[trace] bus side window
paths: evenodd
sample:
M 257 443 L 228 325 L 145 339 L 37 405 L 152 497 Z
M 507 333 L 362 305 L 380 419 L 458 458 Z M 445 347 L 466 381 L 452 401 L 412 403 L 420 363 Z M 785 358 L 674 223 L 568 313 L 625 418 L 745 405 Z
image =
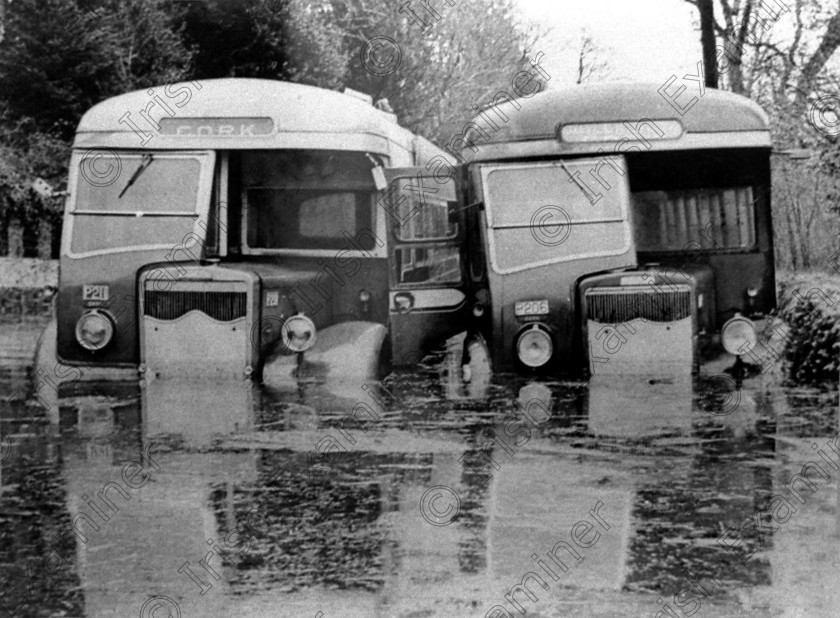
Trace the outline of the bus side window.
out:
M 449 216 L 452 209 L 451 202 L 447 200 L 440 189 L 434 186 L 435 181 L 427 177 L 420 182 L 414 179 L 400 178 L 393 182 L 383 201 L 383 205 L 389 212 L 395 223 L 395 234 L 398 241 L 433 240 L 454 240 L 459 234 L 458 224 Z
M 448 285 L 460 283 L 462 278 L 461 250 L 462 240 L 460 227 L 452 212 L 457 212 L 457 205 L 447 199 L 450 195 L 432 178 L 401 177 L 394 181 L 386 194 L 383 206 L 390 210 L 396 244 L 394 255 L 397 284 L 402 285 Z
M 695 244 L 705 250 L 735 249 L 740 250 L 751 250 L 757 242 L 754 211 L 755 203 L 751 186 L 737 187 L 647 191 L 633 194 L 635 235 L 638 247 L 643 251 L 684 251 L 687 247 Z
M 416 246 L 408 247 L 404 246 L 396 249 L 396 257 L 399 284 L 448 284 L 461 282 L 461 275 L 460 252 L 457 246 L 432 247 L 424 246 Z

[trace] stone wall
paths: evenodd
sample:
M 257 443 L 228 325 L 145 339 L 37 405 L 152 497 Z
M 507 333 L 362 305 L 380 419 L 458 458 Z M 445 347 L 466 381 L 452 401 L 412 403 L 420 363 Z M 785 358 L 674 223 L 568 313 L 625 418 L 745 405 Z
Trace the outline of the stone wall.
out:
M 50 316 L 52 309 L 52 300 L 58 281 L 58 261 L 33 258 L 0 258 L 0 323 L 13 323 L 36 319 L 40 320 Z

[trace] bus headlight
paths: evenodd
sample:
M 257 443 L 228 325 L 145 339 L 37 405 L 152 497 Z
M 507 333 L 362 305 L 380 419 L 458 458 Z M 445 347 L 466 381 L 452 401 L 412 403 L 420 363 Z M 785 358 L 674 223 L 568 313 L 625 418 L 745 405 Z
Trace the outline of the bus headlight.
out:
M 516 349 L 519 360 L 527 367 L 536 368 L 543 366 L 550 360 L 553 353 L 553 345 L 551 337 L 545 328 L 538 324 L 534 324 L 523 329 L 516 338 Z
M 316 340 L 316 328 L 312 320 L 303 314 L 298 314 L 292 316 L 285 321 L 282 327 L 281 336 L 283 345 L 287 350 L 297 353 L 304 352 L 312 347 Z
M 734 355 L 740 355 L 753 348 L 757 342 L 757 337 L 755 325 L 752 321 L 740 315 L 736 315 L 725 323 L 721 330 L 721 342 L 725 350 Z
M 106 314 L 97 310 L 93 310 L 87 312 L 81 316 L 76 325 L 75 332 L 76 338 L 80 345 L 91 351 L 97 351 L 103 349 L 113 339 L 114 333 L 114 325 L 110 317 Z

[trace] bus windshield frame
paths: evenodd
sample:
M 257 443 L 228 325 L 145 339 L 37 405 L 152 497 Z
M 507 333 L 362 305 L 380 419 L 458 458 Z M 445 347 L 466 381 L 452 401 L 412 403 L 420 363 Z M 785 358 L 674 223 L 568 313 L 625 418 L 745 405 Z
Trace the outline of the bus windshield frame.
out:
M 210 207 L 216 154 L 210 150 L 186 151 L 143 151 L 102 148 L 83 151 L 74 150 L 72 154 L 66 222 L 63 241 L 63 251 L 70 259 L 142 251 L 167 250 L 182 242 L 185 236 L 192 234 L 203 240 L 206 233 L 200 223 L 207 220 Z M 154 188 L 177 190 L 185 186 L 185 179 L 181 171 L 168 180 L 169 185 L 161 184 L 161 173 L 169 172 L 168 163 L 174 160 L 181 161 L 195 159 L 199 166 L 195 181 L 195 195 L 193 204 L 182 203 L 176 193 L 169 208 L 155 208 L 153 201 L 162 197 Z M 85 247 L 79 250 L 79 244 L 90 243 L 89 236 L 96 234 L 103 237 L 114 231 L 112 222 L 124 218 L 134 223 L 145 221 L 163 222 L 162 230 L 176 232 L 167 242 L 160 242 L 159 230 L 145 230 L 150 242 L 133 242 L 139 235 L 128 226 L 121 231 L 123 236 L 133 241 L 125 243 L 110 243 L 106 246 Z M 79 221 L 84 218 L 100 220 L 99 230 L 93 230 Z M 190 220 L 189 226 L 175 225 L 173 220 Z M 99 191 L 99 200 L 90 199 Z
M 600 159 L 586 158 L 570 158 L 550 161 L 489 163 L 480 165 L 480 179 L 488 226 L 489 261 L 494 271 L 502 275 L 554 264 L 624 254 L 633 248 L 632 230 L 629 219 L 630 191 L 626 176 L 610 175 L 611 189 L 603 192 L 602 197 L 593 201 L 577 181 L 582 174 L 598 165 Z M 608 226 L 613 228 L 615 242 L 610 246 L 592 251 L 593 241 L 603 237 Z M 518 251 L 506 250 L 500 241 L 502 235 L 514 233 L 522 237 L 512 244 Z M 491 179 L 494 174 L 509 174 L 513 178 L 497 183 Z M 626 168 L 622 157 L 614 157 L 618 164 Z M 540 186 L 528 185 L 529 181 L 540 179 Z M 508 200 L 495 194 L 512 193 Z M 548 236 L 541 240 L 541 232 Z M 515 263 L 511 262 L 512 257 L 519 260 Z

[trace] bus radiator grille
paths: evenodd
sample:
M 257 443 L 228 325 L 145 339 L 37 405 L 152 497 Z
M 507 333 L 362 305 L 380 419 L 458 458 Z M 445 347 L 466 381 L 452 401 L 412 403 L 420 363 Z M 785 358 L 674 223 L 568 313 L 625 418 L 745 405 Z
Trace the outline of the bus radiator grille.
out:
M 671 322 L 683 319 L 692 315 L 692 294 L 689 286 L 675 286 L 676 289 L 654 289 L 650 287 L 641 287 L 633 288 L 625 286 L 622 287 L 589 289 L 585 294 L 586 319 L 605 324 L 617 324 L 640 318 L 646 320 L 656 322 Z
M 144 315 L 162 320 L 174 320 L 193 310 L 198 310 L 218 321 L 227 322 L 241 318 L 247 314 L 247 296 L 246 292 L 222 291 L 164 291 L 146 290 L 144 294 Z

